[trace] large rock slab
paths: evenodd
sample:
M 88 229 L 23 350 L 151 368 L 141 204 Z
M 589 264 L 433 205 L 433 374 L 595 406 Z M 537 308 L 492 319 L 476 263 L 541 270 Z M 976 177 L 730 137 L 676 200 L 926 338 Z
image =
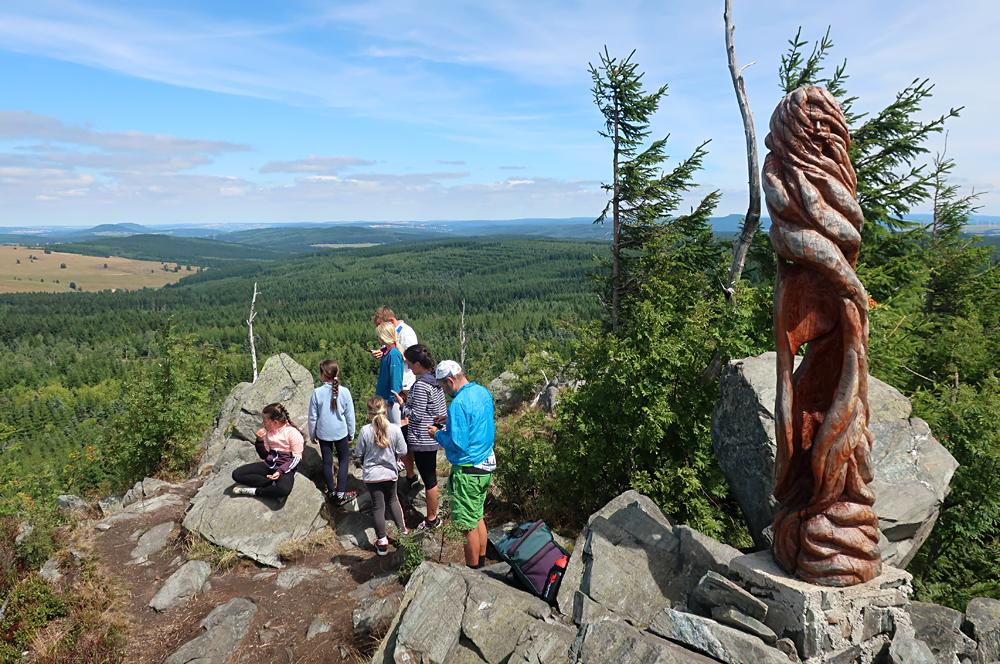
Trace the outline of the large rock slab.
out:
M 666 609 L 654 618 L 649 628 L 650 632 L 712 657 L 727 664 L 787 664 L 788 658 L 778 650 L 767 646 L 761 639 L 703 617 L 670 609 Z
M 171 484 L 162 480 L 148 477 L 136 482 L 123 496 L 121 502 L 124 508 L 136 502 L 151 498 L 171 488 L 176 488 L 177 485 Z
M 929 535 L 948 491 L 951 478 L 958 464 L 948 451 L 938 443 L 923 420 L 911 417 L 911 403 L 893 387 L 869 375 L 870 429 L 875 439 L 871 458 L 875 479 L 871 486 L 877 497 L 875 506 L 883 536 L 881 546 L 884 563 L 905 568 Z M 774 417 L 773 412 L 776 393 L 775 353 L 768 353 L 731 362 L 723 371 L 720 383 L 720 396 L 713 415 L 712 434 L 716 457 L 742 510 L 757 547 L 766 548 L 770 543 L 764 530 L 771 524 L 775 502 L 772 494 L 775 451 Z
M 237 598 L 215 608 L 201 621 L 200 626 L 206 632 L 186 643 L 164 660 L 164 664 L 225 664 L 246 636 L 258 608 L 249 598 Z
M 646 632 L 641 631 L 629 625 L 616 621 L 603 621 L 582 626 L 572 653 L 573 659 L 565 660 L 580 664 L 637 663 L 635 664 L 712 664 L 716 661 Z
M 218 472 L 224 467 L 238 462 L 247 463 L 259 460 L 252 446 L 246 443 L 254 441 L 256 432 L 261 427 L 263 407 L 271 403 L 282 403 L 287 409 L 293 423 L 305 432 L 307 424 L 308 406 L 314 384 L 312 373 L 285 353 L 268 358 L 254 383 L 240 383 L 230 393 L 219 412 L 213 431 L 206 442 L 206 449 L 203 455 L 201 470 L 211 469 Z M 317 446 L 311 443 L 306 446 L 299 472 L 318 482 L 322 479 L 321 459 Z
M 963 614 L 957 610 L 931 603 L 919 602 L 911 602 L 907 608 L 913 626 L 914 636 L 928 645 L 939 662 L 954 662 L 956 657 L 962 659 L 974 656 L 977 649 L 977 643 L 962 632 Z
M 977 664 L 985 664 L 1000 661 L 1000 601 L 989 598 L 974 598 L 967 604 L 963 627 L 963 631 L 974 639 L 979 644 L 972 660 Z
M 133 564 L 145 563 L 148 558 L 162 551 L 175 533 L 176 525 L 175 521 L 167 521 L 154 526 L 141 535 L 130 554 Z
M 234 484 L 230 476 L 234 465 L 210 475 L 192 499 L 182 527 L 216 544 L 231 549 L 260 563 L 274 567 L 282 567 L 277 551 L 279 545 L 288 540 L 303 537 L 328 526 L 324 513 L 325 500 L 323 494 L 306 477 L 296 477 L 292 493 L 283 500 L 232 495 L 230 490 Z
M 205 561 L 195 560 L 186 562 L 167 579 L 150 601 L 148 605 L 156 611 L 161 612 L 188 601 L 200 592 L 211 575 L 211 566 Z
M 397 662 L 424 662 L 428 663 L 464 661 L 497 663 L 509 661 L 520 644 L 523 653 L 532 648 L 531 642 L 541 639 L 537 632 L 529 632 L 535 623 L 552 619 L 551 609 L 546 603 L 533 596 L 487 576 L 463 567 L 450 567 L 425 561 L 412 575 L 404 593 L 399 610 L 372 661 L 387 664 Z M 576 631 L 563 626 L 564 642 L 569 643 Z M 552 645 L 543 647 L 536 643 L 535 649 L 550 650 Z
M 740 555 L 738 551 L 684 526 L 673 526 L 654 503 L 647 497 L 630 490 L 618 496 L 591 517 L 577 540 L 557 597 L 559 610 L 566 616 L 574 616 L 574 609 L 586 605 L 585 601 L 576 597 L 577 593 L 634 624 L 643 627 L 664 608 L 688 606 L 690 593 L 704 574 L 710 570 L 726 575 L 729 561 Z

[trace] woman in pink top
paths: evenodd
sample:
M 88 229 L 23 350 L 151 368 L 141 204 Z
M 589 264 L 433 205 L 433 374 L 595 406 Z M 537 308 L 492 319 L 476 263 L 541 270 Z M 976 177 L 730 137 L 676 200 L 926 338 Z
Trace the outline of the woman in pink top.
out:
M 291 492 L 294 482 L 294 473 L 302 457 L 304 445 L 303 435 L 291 422 L 287 411 L 281 403 L 272 403 L 263 408 L 263 427 L 256 432 L 255 448 L 262 461 L 241 466 L 232 472 L 232 478 L 239 485 L 233 489 L 233 494 L 276 498 L 286 496 Z

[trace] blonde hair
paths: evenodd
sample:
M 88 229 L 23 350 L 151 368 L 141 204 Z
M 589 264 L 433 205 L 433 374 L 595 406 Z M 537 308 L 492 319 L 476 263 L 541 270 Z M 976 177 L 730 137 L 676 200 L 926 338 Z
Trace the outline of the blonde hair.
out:
M 390 443 L 389 434 L 389 421 L 387 415 L 386 401 L 381 397 L 376 395 L 368 399 L 366 405 L 368 417 L 373 427 L 375 442 L 377 446 L 384 449 L 389 447 Z
M 395 326 L 389 322 L 383 322 L 377 326 L 377 336 L 380 342 L 387 346 L 393 346 L 397 345 L 397 336 Z

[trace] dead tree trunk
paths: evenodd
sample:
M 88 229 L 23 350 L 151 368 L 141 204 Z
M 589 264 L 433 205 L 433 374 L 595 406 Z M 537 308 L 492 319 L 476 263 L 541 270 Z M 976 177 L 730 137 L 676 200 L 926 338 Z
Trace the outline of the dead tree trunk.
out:
M 256 317 L 255 304 L 257 296 L 259 293 L 257 289 L 257 283 L 255 282 L 250 308 L 249 316 L 246 322 L 248 326 L 248 333 L 250 350 L 253 370 L 253 382 L 255 383 L 258 377 L 258 367 L 253 330 L 253 323 Z
M 734 25 L 732 19 L 732 0 L 725 0 L 724 9 L 725 36 L 728 64 L 743 122 L 746 142 L 749 197 L 748 208 L 742 228 L 733 245 L 733 254 L 727 283 L 723 288 L 727 301 L 732 303 L 735 297 L 736 287 L 741 277 L 747 254 L 753 239 L 759 227 L 761 206 L 760 193 L 760 173 L 758 162 L 756 137 L 752 114 L 747 97 L 742 73 L 745 68 L 741 68 L 737 65 L 734 41 Z M 721 372 L 723 360 L 722 352 L 717 350 L 702 375 L 702 382 L 707 384 L 715 380 Z
M 727 299 L 734 298 L 736 285 L 741 277 L 749 247 L 759 226 L 761 208 L 760 189 L 761 189 L 756 137 L 752 114 L 746 93 L 742 73 L 744 69 L 737 66 L 733 36 L 735 28 L 732 19 L 732 0 L 725 0 L 724 18 L 728 64 L 743 122 L 746 142 L 748 175 L 749 200 L 748 209 L 742 229 L 733 246 L 733 256 L 725 291 Z
M 460 335 L 460 366 L 465 367 L 466 342 L 465 319 L 465 299 L 463 298 L 461 302 Z

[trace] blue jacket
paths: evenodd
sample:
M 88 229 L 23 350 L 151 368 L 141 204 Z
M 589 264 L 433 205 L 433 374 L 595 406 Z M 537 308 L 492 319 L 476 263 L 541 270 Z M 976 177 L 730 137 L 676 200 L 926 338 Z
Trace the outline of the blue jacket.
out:
M 339 386 L 336 410 L 331 409 L 332 387 L 329 383 L 325 383 L 313 391 L 310 401 L 308 415 L 308 429 L 311 440 L 338 441 L 346 437 L 353 440 L 356 428 L 354 404 L 350 391 L 343 385 Z
M 449 405 L 446 428 L 438 431 L 434 437 L 444 450 L 451 465 L 466 466 L 482 463 L 493 453 L 495 431 L 494 418 L 494 404 L 492 395 L 486 388 L 474 382 L 470 382 L 460 388 Z
M 403 356 L 395 345 L 387 353 L 383 354 L 380 363 L 375 393 L 390 403 L 395 401 L 392 391 L 399 392 L 402 388 L 402 384 L 404 364 Z

